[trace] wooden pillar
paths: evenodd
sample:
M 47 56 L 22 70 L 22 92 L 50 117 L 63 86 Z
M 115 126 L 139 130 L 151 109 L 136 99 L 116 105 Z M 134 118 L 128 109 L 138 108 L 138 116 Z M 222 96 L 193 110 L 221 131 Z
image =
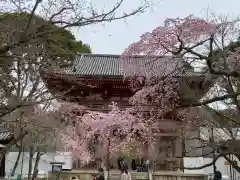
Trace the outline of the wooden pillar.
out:
M 151 156 L 150 158 L 151 152 L 151 144 L 150 143 L 152 142 L 147 141 L 149 142 L 146 142 L 144 149 L 145 152 L 144 155 L 143 159 L 146 160 L 150 160 Z

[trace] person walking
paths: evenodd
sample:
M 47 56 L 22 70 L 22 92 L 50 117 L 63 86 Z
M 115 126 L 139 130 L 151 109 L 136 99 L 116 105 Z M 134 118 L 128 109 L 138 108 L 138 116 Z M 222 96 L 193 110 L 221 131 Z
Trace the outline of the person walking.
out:
M 104 172 L 103 168 L 99 168 L 99 173 L 96 177 L 96 180 L 105 180 L 104 173 Z
M 124 170 L 127 170 L 128 169 L 128 165 L 125 161 L 124 158 L 121 163 L 121 170 L 123 174 Z
M 136 160 L 134 158 L 132 161 L 132 170 L 136 170 Z
M 126 168 L 125 170 L 124 168 L 122 175 L 121 176 L 121 180 L 131 180 L 131 175 Z
M 222 178 L 222 173 L 219 171 L 215 171 L 213 180 L 221 180 Z
M 148 158 L 145 163 L 145 167 L 146 165 L 145 170 L 146 171 L 150 170 L 149 169 L 150 162 Z

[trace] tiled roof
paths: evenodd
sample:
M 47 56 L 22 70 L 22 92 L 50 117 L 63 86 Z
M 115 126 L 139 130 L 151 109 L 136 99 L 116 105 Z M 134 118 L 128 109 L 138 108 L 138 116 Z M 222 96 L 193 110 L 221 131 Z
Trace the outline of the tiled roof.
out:
M 0 141 L 3 141 L 8 140 L 12 138 L 13 138 L 13 136 L 12 132 L 6 131 L 4 132 L 0 132 Z
M 112 75 L 117 76 L 121 76 L 122 74 L 120 65 L 120 56 L 114 55 L 107 55 L 89 54 L 82 54 L 81 56 L 80 54 L 76 60 L 75 66 L 76 70 L 76 74 L 81 75 L 107 75 L 111 76 Z M 71 70 L 70 73 L 72 72 Z
M 63 73 L 75 75 L 86 76 L 90 75 L 99 76 L 123 76 L 125 72 L 130 73 L 132 73 L 129 71 L 134 71 L 132 67 L 130 65 L 133 65 L 135 67 L 139 66 L 144 68 L 145 69 L 140 71 L 145 72 L 153 71 L 152 69 L 153 65 L 155 70 L 158 74 L 159 71 L 166 70 L 174 70 L 175 67 L 176 69 L 176 64 L 177 60 L 169 57 L 162 57 L 155 61 L 153 59 L 157 57 L 137 56 L 122 60 L 120 55 L 97 54 L 78 54 L 75 62 L 73 66 L 68 68 L 64 68 L 60 71 Z M 180 74 L 183 76 L 199 76 L 203 73 L 195 72 L 192 70 L 188 69 L 183 73 Z M 123 62 L 126 63 L 130 64 L 128 65 L 122 66 Z M 150 66 L 146 67 L 146 64 L 150 64 L 151 62 L 151 68 Z M 123 72 L 123 67 L 125 68 Z

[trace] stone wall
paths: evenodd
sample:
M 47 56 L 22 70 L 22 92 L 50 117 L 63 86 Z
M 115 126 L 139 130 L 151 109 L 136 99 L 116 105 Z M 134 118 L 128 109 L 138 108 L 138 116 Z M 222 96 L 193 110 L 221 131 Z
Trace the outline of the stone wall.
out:
M 206 175 L 198 174 L 187 174 L 179 172 L 154 172 L 152 175 L 152 180 L 208 180 L 208 177 Z
M 154 172 L 151 174 L 150 172 L 150 176 L 152 176 L 147 179 L 151 180 L 206 180 L 208 179 L 206 175 L 200 174 L 187 174 L 179 172 L 162 172 L 158 171 L 160 172 Z M 60 174 L 60 178 L 63 180 L 70 180 L 71 177 L 76 176 L 80 179 L 78 180 L 93 180 L 93 176 L 97 175 L 98 172 L 97 171 L 85 170 L 87 171 L 80 170 L 79 171 L 63 172 Z M 56 180 L 56 173 L 49 173 L 48 179 L 51 180 Z M 141 179 L 140 177 L 139 179 Z
M 95 176 L 99 173 L 96 171 L 87 170 L 85 171 L 78 171 L 62 172 L 60 174 L 60 179 L 65 180 L 70 180 L 71 177 L 76 176 L 80 179 L 78 180 L 93 180 L 93 176 Z M 48 175 L 48 179 L 51 180 L 56 180 L 57 174 L 58 173 L 49 173 Z

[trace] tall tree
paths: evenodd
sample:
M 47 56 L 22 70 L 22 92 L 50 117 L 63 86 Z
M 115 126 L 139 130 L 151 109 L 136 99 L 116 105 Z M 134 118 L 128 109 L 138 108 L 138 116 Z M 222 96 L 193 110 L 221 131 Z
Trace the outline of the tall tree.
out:
M 26 105 L 31 102 L 26 101 L 36 101 L 36 95 L 38 98 L 42 95 L 42 100 L 37 101 L 47 101 L 48 97 L 43 98 L 47 94 L 47 90 L 42 91 L 44 88 L 39 75 L 39 70 L 49 67 L 55 68 L 61 65 L 68 65 L 72 63 L 77 53 L 91 53 L 90 47 L 84 44 L 80 41 L 77 41 L 70 31 L 58 27 L 49 23 L 45 20 L 37 16 L 34 16 L 24 12 L 18 12 L 14 13 L 5 13 L 0 15 L 1 32 L 3 37 L 0 41 L 1 45 L 20 40 L 23 32 L 30 16 L 32 17 L 33 25 L 29 28 L 27 33 L 34 33 L 40 25 L 44 25 L 44 29 L 55 30 L 59 30 L 55 33 L 49 34 L 32 40 L 27 43 L 17 46 L 11 50 L 11 55 L 3 56 L 0 57 L 1 69 L 0 67 L 1 73 L 0 77 L 1 79 L 1 98 L 6 100 L 1 103 L 1 116 L 3 116 L 18 106 Z M 42 93 L 40 96 L 39 88 Z
M 40 26 L 44 30 L 53 31 L 57 31 L 54 33 L 48 34 L 32 40 L 28 43 L 32 45 L 37 42 L 39 51 L 41 46 L 45 42 L 46 48 L 48 49 L 47 53 L 50 61 L 58 61 L 62 60 L 69 61 L 73 61 L 76 53 L 80 52 L 87 53 L 91 53 L 90 47 L 84 44 L 80 41 L 77 41 L 70 31 L 66 29 L 62 29 L 55 25 L 48 23 L 48 21 L 36 15 L 32 15 L 28 13 L 24 12 L 16 12 L 14 13 L 3 13 L 0 15 L 1 33 L 3 37 L 0 42 L 3 45 L 9 42 L 12 42 L 20 40 L 26 26 L 30 17 L 31 17 L 33 25 L 28 30 L 26 35 L 36 32 Z M 28 53 L 23 51 L 23 46 L 18 52 L 19 57 L 21 53 Z M 16 46 L 12 52 L 13 54 L 16 53 Z M 25 47 L 26 51 L 31 49 Z M 2 58 L 1 61 L 8 60 L 3 58 Z M 47 59 L 42 59 L 45 60 Z
M 195 112 L 195 121 L 188 121 L 189 110 L 194 107 L 209 106 L 214 103 L 227 108 L 231 108 L 236 114 L 240 114 L 239 87 L 239 77 L 240 79 L 239 69 L 240 65 L 239 56 L 240 49 L 236 38 L 239 32 L 238 21 L 229 21 L 224 18 L 218 18 L 208 21 L 193 16 L 189 16 L 184 18 L 166 19 L 164 26 L 159 26 L 151 32 L 144 33 L 140 40 L 130 45 L 123 53 L 123 58 L 134 55 L 147 55 L 156 57 L 155 61 L 145 65 L 152 67 L 151 71 L 142 71 L 143 67 L 135 65 L 129 61 L 124 66 L 125 73 L 132 72 L 127 69 L 130 67 L 134 75 L 126 74 L 132 78 L 133 85 L 138 85 L 138 90 L 133 97 L 131 102 L 140 113 L 142 109 L 147 110 L 151 113 L 150 122 L 153 122 L 170 112 L 173 112 L 184 115 L 182 120 L 185 125 L 195 129 L 200 126 L 204 126 L 210 128 L 216 128 L 227 129 L 229 138 L 227 139 L 236 140 L 236 134 L 232 128 L 238 129 L 240 124 L 239 119 L 225 113 L 214 110 L 217 114 L 221 114 L 228 123 L 223 126 L 209 120 L 208 118 L 200 123 L 198 119 L 204 115 L 199 112 Z M 179 85 L 179 78 L 184 72 L 186 62 L 190 63 L 195 68 L 201 66 L 203 72 L 206 76 L 204 81 L 201 86 L 204 87 L 208 80 L 214 77 L 216 83 L 203 98 L 199 99 L 192 95 L 188 100 L 184 99 L 181 93 L 183 86 Z M 228 157 L 229 154 L 233 154 L 239 159 L 240 157 L 238 152 L 233 150 L 235 148 L 230 148 L 227 150 L 223 151 L 217 156 L 213 158 L 213 162 L 195 169 L 209 166 L 215 163 L 219 157 L 224 157 L 226 160 L 231 161 Z M 214 151 L 217 147 L 219 142 L 213 144 L 210 138 L 207 143 Z M 190 82 L 184 85 L 191 89 Z M 144 82 L 141 75 L 148 77 Z M 235 165 L 235 169 L 239 171 L 239 167 Z M 223 140 L 226 144 L 226 139 Z M 235 42 L 230 44 L 228 42 Z
M 96 7 L 93 6 L 91 2 L 86 3 L 85 1 L 63 0 L 57 3 L 52 0 L 32 0 L 25 2 L 17 0 L 4 0 L 0 2 L 1 11 L 1 22 L 8 22 L 3 24 L 1 27 L 1 36 L 3 41 L 0 46 L 0 55 L 1 61 L 4 65 L 14 59 L 15 63 L 13 68 L 23 65 L 23 61 L 32 65 L 25 67 L 27 72 L 32 72 L 31 77 L 39 77 L 37 74 L 39 70 L 51 60 L 61 60 L 69 62 L 69 59 L 73 59 L 74 53 L 80 51 L 89 52 L 89 48 L 85 46 L 79 47 L 82 43 L 81 42 L 73 43 L 74 39 L 71 34 L 63 30 L 75 27 L 78 28 L 93 24 L 108 22 L 115 20 L 123 19 L 142 12 L 149 7 L 149 2 L 144 2 L 142 3 L 132 11 L 122 13 L 124 14 L 117 13 L 124 2 L 124 0 L 119 1 L 107 10 L 100 10 Z M 25 96 L 24 101 L 13 101 L 16 103 L 10 107 L 6 105 L 6 102 L 2 103 L 1 108 L 1 117 L 24 105 L 25 106 L 30 103 Z M 28 88 L 36 89 L 36 83 L 28 83 Z M 14 88 L 12 84 L 7 83 L 5 86 L 8 91 Z M 68 36 L 69 41 L 65 41 L 61 34 L 65 34 L 64 37 Z M 30 81 L 33 79 L 38 82 L 38 78 L 31 78 Z M 3 81 L 9 78 L 2 77 Z M 16 91 L 18 95 L 23 92 Z M 18 70 L 17 75 L 22 75 Z M 12 28 L 13 25 L 20 28 Z M 17 82 L 18 86 L 20 86 L 21 82 Z M 73 58 L 66 58 L 66 55 L 71 57 Z M 16 21 L 11 21 L 13 17 Z M 16 81 L 14 78 L 14 80 L 10 79 L 9 81 Z M 10 22 L 14 22 L 11 26 Z M 28 94 L 32 96 L 32 92 Z M 41 98 L 45 101 L 47 99 Z M 10 15 L 11 12 L 15 13 Z M 50 61 L 51 64 L 54 61 Z M 8 73 L 11 74 L 10 70 Z
M 65 29 L 61 29 L 54 25 L 49 24 L 46 20 L 35 15 L 24 12 L 17 12 L 13 13 L 4 13 L 0 15 L 0 22 L 1 26 L 0 31 L 3 37 L 0 41 L 1 47 L 8 43 L 20 40 L 30 17 L 32 18 L 33 23 L 26 33 L 31 33 L 35 32 L 39 25 L 44 25 L 45 29 L 54 30 L 59 30 L 50 35 L 33 39 L 27 43 L 21 44 L 12 48 L 8 55 L 5 54 L 0 57 L 0 78 L 1 92 L 0 96 L 2 100 L 0 104 L 0 110 L 1 122 L 10 120 L 16 123 L 16 127 L 20 123 L 18 119 L 23 119 L 24 123 L 29 123 L 26 116 L 22 117 L 22 113 L 26 114 L 30 108 L 31 109 L 40 103 L 45 106 L 49 105 L 53 99 L 45 86 L 42 82 L 39 72 L 41 69 L 49 67 L 55 68 L 61 65 L 68 65 L 72 63 L 77 53 L 91 53 L 90 47 L 75 39 L 71 32 Z M 37 127 L 29 129 L 30 124 L 26 124 L 28 128 L 20 127 L 22 133 L 15 133 L 16 138 L 20 137 L 21 145 L 25 142 L 21 140 L 30 136 L 34 139 L 39 139 L 39 133 L 45 134 L 44 133 L 36 131 Z M 36 151 L 36 144 L 27 142 L 28 147 L 35 146 L 30 150 L 34 154 Z M 22 145 L 19 149 L 19 158 L 21 153 L 21 152 Z M 35 132 L 35 136 L 31 135 Z M 5 153 L 10 149 L 6 149 Z

